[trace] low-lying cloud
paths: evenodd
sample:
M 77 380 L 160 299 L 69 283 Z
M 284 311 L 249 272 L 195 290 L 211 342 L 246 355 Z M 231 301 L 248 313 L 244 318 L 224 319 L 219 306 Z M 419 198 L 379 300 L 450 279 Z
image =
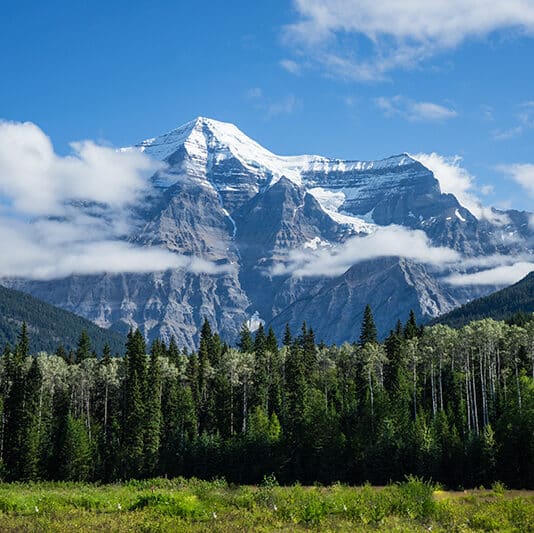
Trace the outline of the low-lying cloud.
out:
M 489 285 L 493 286 L 506 285 L 510 285 L 519 281 L 534 270 L 534 263 L 521 261 L 510 265 L 505 265 L 472 273 L 464 274 L 454 274 L 447 277 L 443 280 L 448 284 L 457 286 L 476 285 Z
M 66 156 L 56 155 L 50 138 L 34 123 L 0 122 L 0 239 L 5 251 L 0 258 L 0 276 L 36 279 L 54 279 L 76 274 L 161 271 L 169 269 L 186 269 L 193 272 L 216 273 L 223 268 L 201 259 L 179 255 L 159 247 L 141 247 L 127 242 L 126 238 L 135 221 L 132 210 L 150 186 L 150 177 L 162 168 L 162 164 L 137 151 L 120 151 L 88 141 L 71 143 L 72 153 Z
M 314 250 L 308 249 L 291 250 L 285 261 L 274 266 L 271 270 L 271 275 L 285 275 L 290 274 L 295 277 L 309 277 L 320 276 L 333 277 L 341 275 L 356 263 L 383 257 L 402 257 L 426 264 L 441 265 L 458 261 L 460 257 L 459 253 L 449 248 L 433 246 L 424 232 L 419 230 L 410 230 L 400 226 L 379 227 L 374 233 L 363 237 L 353 237 L 340 246 L 325 247 Z

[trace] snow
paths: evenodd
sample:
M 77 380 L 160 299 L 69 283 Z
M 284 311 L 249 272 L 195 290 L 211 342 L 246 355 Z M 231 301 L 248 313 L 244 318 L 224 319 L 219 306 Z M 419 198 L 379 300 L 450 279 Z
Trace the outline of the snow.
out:
M 324 210 L 338 211 L 345 201 L 346 197 L 344 191 L 334 191 L 327 189 L 319 187 L 314 188 L 307 190 L 319 203 Z
M 317 155 L 283 156 L 274 154 L 240 131 L 235 125 L 203 117 L 198 118 L 160 136 L 147 139 L 132 147 L 123 148 L 122 150 L 139 150 L 158 160 L 166 160 L 177 151 L 183 148 L 187 154 L 184 171 L 196 175 L 206 173 L 212 165 L 231 158 L 235 158 L 251 171 L 261 175 L 271 185 L 277 182 L 283 176 L 297 184 L 302 185 L 305 174 L 312 172 L 332 173 L 339 172 L 364 172 L 387 169 L 411 164 L 415 161 L 406 153 L 377 161 L 348 161 L 337 159 L 332 159 Z M 350 196 L 351 192 L 347 190 L 347 195 Z
M 339 210 L 345 202 L 346 196 L 343 189 L 334 191 L 318 187 L 307 190 L 318 202 L 324 211 L 329 215 L 331 219 L 340 224 L 351 226 L 357 233 L 371 233 L 377 227 L 372 221 L 372 214 L 370 220 L 365 220 Z
M 326 241 L 324 241 L 319 237 L 315 237 L 305 243 L 304 242 L 303 248 L 308 249 L 316 250 L 320 247 L 327 247 L 332 245 Z
M 456 209 L 455 212 L 456 217 L 461 221 L 464 222 L 466 222 L 466 220 L 460 213 L 458 209 Z

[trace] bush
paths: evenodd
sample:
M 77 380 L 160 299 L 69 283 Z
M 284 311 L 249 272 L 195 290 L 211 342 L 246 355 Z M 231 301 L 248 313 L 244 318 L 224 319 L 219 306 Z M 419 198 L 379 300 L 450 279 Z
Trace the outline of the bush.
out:
M 187 494 L 174 495 L 162 494 L 157 494 L 141 495 L 130 508 L 132 510 L 143 510 L 148 509 L 166 515 L 175 516 L 187 519 L 201 519 L 205 514 L 202 504 L 195 495 Z

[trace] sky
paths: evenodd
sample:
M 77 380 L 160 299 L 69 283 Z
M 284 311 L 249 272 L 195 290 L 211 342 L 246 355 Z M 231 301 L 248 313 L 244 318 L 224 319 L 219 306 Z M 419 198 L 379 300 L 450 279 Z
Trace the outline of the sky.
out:
M 75 263 L 104 250 L 130 222 L 123 218 L 123 203 L 139 196 L 147 176 L 155 170 L 151 163 L 132 154 L 117 154 L 114 149 L 166 132 L 200 115 L 230 122 L 273 152 L 286 155 L 309 153 L 347 159 L 377 159 L 408 151 L 441 175 L 442 186 L 455 193 L 463 204 L 482 213 L 485 205 L 534 211 L 534 0 L 290 0 L 205 2 L 161 1 L 16 1 L 3 4 L 0 22 L 0 234 L 1 242 L 26 243 L 35 264 L 45 252 L 51 257 L 91 229 L 90 246 L 64 259 L 63 267 L 54 266 L 54 275 L 66 275 Z M 111 235 L 65 205 L 65 200 L 77 195 L 112 206 L 106 216 L 120 229 Z M 50 219 L 33 226 L 32 234 L 5 221 L 34 216 L 55 216 L 70 221 L 70 238 L 61 224 L 44 246 L 42 240 L 51 229 Z M 117 259 L 131 252 L 130 262 L 142 269 L 155 258 L 141 259 L 135 250 L 120 250 Z M 17 272 L 32 260 L 22 255 L 15 264 L 0 264 L 2 274 Z M 51 275 L 45 265 L 24 274 L 45 278 Z M 161 257 L 162 268 L 176 266 L 176 257 Z M 210 266 L 199 262 L 189 267 L 199 271 L 210 270 Z M 120 261 L 112 258 L 109 269 L 120 269 Z M 113 172 L 114 186 L 107 185 Z
M 22 0 L 3 4 L 0 25 L 0 73 L 0 117 L 5 120 L 34 122 L 50 137 L 58 154 L 70 152 L 69 142 L 89 139 L 114 146 L 123 146 L 165 132 L 199 115 L 231 122 L 266 147 L 279 154 L 314 153 L 348 159 L 376 159 L 403 152 L 460 157 L 486 204 L 523 209 L 534 208 L 534 167 L 525 166 L 534 164 L 534 0 L 415 0 L 374 2 L 370 0 L 292 0 L 205 2 L 152 1 L 143 3 L 119 0 L 82 2 Z

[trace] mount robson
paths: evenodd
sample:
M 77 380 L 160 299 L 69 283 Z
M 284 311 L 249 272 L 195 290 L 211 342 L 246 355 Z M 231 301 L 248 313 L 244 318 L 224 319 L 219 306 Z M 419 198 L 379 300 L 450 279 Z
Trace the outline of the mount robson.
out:
M 533 261 L 534 218 L 531 213 L 466 205 L 440 187 L 440 178 L 416 158 L 404 153 L 378 161 L 349 161 L 316 156 L 277 156 L 255 142 L 233 125 L 205 118 L 198 118 L 170 132 L 121 150 L 137 150 L 164 163 L 152 177 L 142 200 L 131 208 L 131 224 L 122 238 L 134 246 L 163 248 L 190 259 L 182 269 L 137 273 L 108 273 L 71 276 L 53 280 L 3 279 L 1 283 L 88 318 L 100 326 L 123 332 L 138 326 L 149 340 L 159 336 L 168 341 L 172 335 L 179 344 L 190 349 L 197 345 L 202 323 L 206 317 L 224 340 L 234 344 L 243 323 L 248 320 L 252 328 L 261 321 L 281 334 L 287 322 L 295 331 L 305 321 L 314 328 L 316 339 L 331 343 L 357 340 L 364 306 L 370 304 L 376 316 L 379 333 L 383 335 L 413 309 L 418 319 L 430 319 L 515 281 L 494 274 L 531 269 Z M 195 268 L 198 259 L 210 268 Z M 91 210 L 91 206 L 81 203 L 79 209 Z

